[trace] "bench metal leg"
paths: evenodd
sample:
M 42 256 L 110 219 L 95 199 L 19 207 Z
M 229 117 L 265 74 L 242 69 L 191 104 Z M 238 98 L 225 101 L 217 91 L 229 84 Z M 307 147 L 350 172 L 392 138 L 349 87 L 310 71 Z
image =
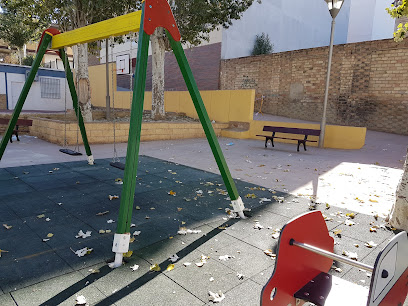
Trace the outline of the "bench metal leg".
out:
M 265 148 L 267 148 L 268 137 L 267 139 L 266 137 L 265 142 Z
M 297 151 L 298 152 L 299 152 L 299 148 L 301 141 L 298 140 Z
M 271 140 L 272 147 L 274 147 L 274 145 L 273 138 L 269 139 Z
M 303 142 L 304 150 L 304 151 L 308 151 L 306 149 L 306 142 Z

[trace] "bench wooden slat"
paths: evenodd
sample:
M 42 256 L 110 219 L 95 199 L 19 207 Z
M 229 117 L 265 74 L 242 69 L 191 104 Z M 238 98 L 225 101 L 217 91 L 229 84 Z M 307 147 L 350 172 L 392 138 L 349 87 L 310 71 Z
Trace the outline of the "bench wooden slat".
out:
M 263 131 L 273 132 L 282 133 L 298 134 L 305 135 L 319 136 L 320 134 L 320 130 L 311 129 L 297 128 L 280 127 L 270 126 L 264 126 L 263 129 Z
M 25 126 L 32 126 L 32 120 L 26 119 L 18 119 L 16 125 Z M 0 118 L 0 124 L 9 124 L 9 121 L 11 120 L 4 118 Z
M 315 140 L 311 140 L 307 139 L 306 140 L 298 138 L 292 138 L 280 137 L 274 136 L 273 138 L 283 139 L 292 140 L 298 141 L 298 140 L 310 142 L 319 142 Z M 270 135 L 255 135 L 258 136 L 272 138 L 272 136 Z

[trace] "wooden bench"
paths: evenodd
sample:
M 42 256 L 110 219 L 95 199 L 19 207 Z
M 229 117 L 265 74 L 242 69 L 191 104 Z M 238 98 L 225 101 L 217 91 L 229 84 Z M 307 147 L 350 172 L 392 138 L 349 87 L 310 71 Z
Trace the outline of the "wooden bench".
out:
M 19 133 L 19 126 L 32 126 L 32 120 L 24 119 L 18 119 L 14 130 L 13 131 L 12 135 L 10 137 L 10 141 L 12 144 L 12 136 L 15 135 L 17 139 L 17 141 L 21 141 L 19 139 L 18 131 Z M 9 119 L 4 118 L 0 118 L 0 125 L 8 125 L 9 123 Z
M 264 132 L 272 132 L 272 136 L 264 135 L 255 135 L 258 136 L 265 137 L 265 148 L 267 148 L 267 143 L 270 139 L 273 148 L 274 146 L 273 138 L 283 139 L 294 140 L 298 142 L 297 149 L 298 153 L 300 144 L 303 144 L 304 149 L 306 152 L 306 142 L 318 142 L 315 140 L 311 140 L 307 139 L 309 135 L 310 136 L 320 136 L 320 130 L 311 129 L 295 128 L 284 127 L 270 126 L 264 126 L 263 129 Z M 276 136 L 276 133 L 284 133 L 291 134 L 304 135 L 303 139 L 284 137 L 280 136 Z

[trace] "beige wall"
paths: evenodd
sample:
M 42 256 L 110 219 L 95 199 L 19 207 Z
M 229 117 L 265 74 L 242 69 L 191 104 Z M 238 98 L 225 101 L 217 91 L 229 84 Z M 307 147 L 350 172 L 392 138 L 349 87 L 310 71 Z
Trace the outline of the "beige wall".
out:
M 252 120 L 255 96 L 255 90 L 245 90 L 227 90 L 205 91 L 200 92 L 210 119 L 219 122 L 228 122 L 233 121 L 248 122 Z M 184 113 L 188 116 L 194 118 L 198 118 L 194 105 L 188 91 L 169 91 L 165 93 L 165 108 L 166 112 L 171 112 Z M 106 103 L 106 86 L 105 65 L 89 66 L 89 74 L 91 86 L 91 97 L 93 106 L 101 107 L 105 107 Z M 114 103 L 116 108 L 129 109 L 131 102 L 132 92 L 128 91 L 118 91 L 112 92 L 112 88 L 116 88 L 116 74 L 114 74 L 114 82 L 110 82 L 109 86 L 112 108 Z M 151 101 L 152 97 L 151 92 L 145 92 L 144 110 L 151 110 Z M 109 64 L 110 79 L 112 75 L 112 68 L 115 69 L 116 64 Z

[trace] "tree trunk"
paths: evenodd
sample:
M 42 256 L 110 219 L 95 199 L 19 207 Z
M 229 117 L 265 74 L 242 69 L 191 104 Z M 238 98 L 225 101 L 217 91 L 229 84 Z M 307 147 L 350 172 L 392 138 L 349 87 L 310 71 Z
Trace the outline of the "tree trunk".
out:
M 18 55 L 19 65 L 22 65 L 23 53 L 24 52 L 22 48 L 17 48 L 18 52 L 17 50 Z
M 152 114 L 152 119 L 157 120 L 163 119 L 165 115 L 164 102 L 164 71 L 165 49 L 165 41 L 164 32 L 163 28 L 157 28 L 154 33 L 151 37 L 152 49 L 152 109 L 151 116 Z
M 394 227 L 398 229 L 408 231 L 408 155 L 407 153 L 403 169 L 404 171 L 396 192 L 396 200 L 390 213 L 389 217 L 389 223 Z
M 74 60 L 75 71 L 76 87 L 77 92 L 78 96 L 79 106 L 81 109 L 83 118 L 85 122 L 92 122 L 91 98 L 90 85 L 88 70 L 88 49 L 87 44 L 82 44 L 80 45 L 73 46 Z

